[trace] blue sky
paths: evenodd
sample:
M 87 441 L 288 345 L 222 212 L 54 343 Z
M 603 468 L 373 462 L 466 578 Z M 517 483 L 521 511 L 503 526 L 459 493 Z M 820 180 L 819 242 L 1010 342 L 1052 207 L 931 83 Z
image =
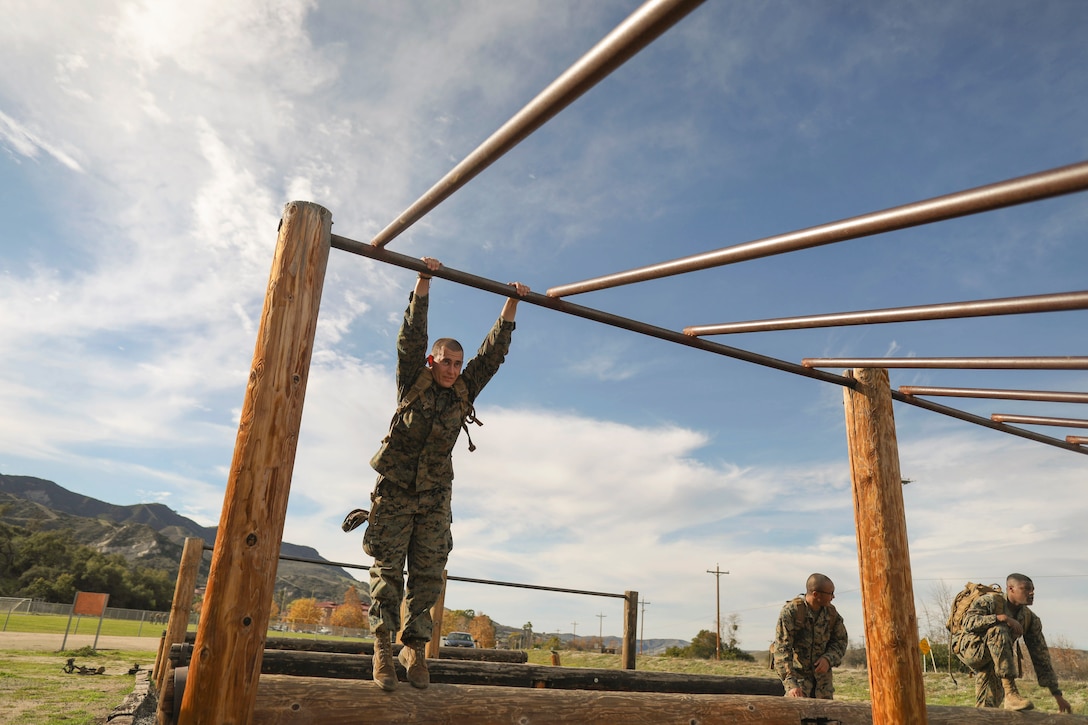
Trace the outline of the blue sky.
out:
M 288 200 L 314 201 L 331 210 L 336 234 L 366 242 L 639 6 L 637 2 L 186 2 L 0 2 L 0 211 L 5 221 L 0 238 L 0 472 L 49 478 L 69 489 L 117 504 L 159 501 L 207 525 L 218 519 L 279 219 Z M 1069 2 L 706 3 L 388 246 L 499 281 L 520 280 L 535 290 L 729 246 L 1088 159 L 1088 4 Z M 455 451 L 453 575 L 607 592 L 639 591 L 647 601 L 644 636 L 686 638 L 715 625 L 715 565 L 721 565 L 721 615 L 739 614 L 741 645 L 756 650 L 769 644 L 778 610 L 814 570 L 831 575 L 852 638 L 863 632 L 841 388 L 522 304 L 512 353 L 476 406 L 485 425 Z M 571 298 L 575 302 L 675 330 L 696 324 L 1081 290 L 1088 261 L 1086 196 L 1079 195 Z M 1054 641 L 1088 647 L 1081 609 L 1088 587 L 1086 457 L 897 404 L 896 417 L 916 594 L 923 631 L 936 589 L 1023 571 L 1037 579 L 1036 610 Z M 330 260 L 284 537 L 334 560 L 367 563 L 357 535 L 339 531 L 342 515 L 367 501 L 374 477 L 368 465 L 394 408 L 393 342 L 414 274 L 334 250 Z M 1068 313 L 727 336 L 716 341 L 796 363 L 806 357 L 1081 355 L 1085 351 L 1084 313 Z M 620 634 L 620 601 L 453 583 L 445 603 L 544 631 Z M 499 312 L 502 299 L 440 280 L 433 284 L 431 330 L 475 348 Z M 1086 373 L 892 370 L 892 383 L 1085 391 Z M 966 410 L 1084 418 L 1083 406 L 943 399 Z M 1037 428 L 1060 439 L 1076 430 Z

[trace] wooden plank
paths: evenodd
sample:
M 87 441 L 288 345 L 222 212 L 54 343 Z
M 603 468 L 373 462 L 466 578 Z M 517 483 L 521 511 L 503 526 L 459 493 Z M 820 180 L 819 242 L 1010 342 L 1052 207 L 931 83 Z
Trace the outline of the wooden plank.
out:
M 888 372 L 884 369 L 860 368 L 848 373 L 858 381 L 857 389 L 843 388 L 849 450 L 865 634 L 874 725 L 925 725 L 927 716 L 910 564 L 905 511 Z
M 252 725 L 356 725 L 361 722 L 400 723 L 470 723 L 474 725 L 508 725 L 512 723 L 620 723 L 627 725 L 731 725 L 737 723 L 762 723 L 766 725 L 795 725 L 815 722 L 873 725 L 869 703 L 861 703 L 766 696 L 596 692 L 580 690 L 550 690 L 435 684 L 424 690 L 399 685 L 392 693 L 351 680 L 325 679 L 264 675 L 260 679 L 259 698 Z M 928 707 L 929 722 L 935 725 L 1036 725 L 1069 723 L 1069 715 L 942 706 Z
M 282 218 L 247 385 L 195 645 L 179 719 L 180 725 L 242 725 L 251 723 L 271 606 L 320 302 L 330 247 L 331 215 L 326 209 L 309 202 L 287 203 Z

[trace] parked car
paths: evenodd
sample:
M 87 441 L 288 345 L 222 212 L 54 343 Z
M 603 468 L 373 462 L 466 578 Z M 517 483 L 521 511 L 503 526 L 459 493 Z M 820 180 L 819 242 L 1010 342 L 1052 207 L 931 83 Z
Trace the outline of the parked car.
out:
M 460 647 L 473 648 L 476 646 L 471 634 L 466 632 L 451 632 L 442 638 L 440 645 L 450 647 Z

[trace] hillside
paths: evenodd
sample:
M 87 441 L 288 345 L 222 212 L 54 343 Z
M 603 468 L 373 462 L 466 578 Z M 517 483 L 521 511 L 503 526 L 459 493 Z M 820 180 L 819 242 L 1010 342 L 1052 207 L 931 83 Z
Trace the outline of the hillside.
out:
M 107 554 L 119 554 L 132 563 L 167 572 L 172 580 L 176 577 L 184 542 L 189 537 L 202 538 L 209 547 L 215 543 L 216 527 L 204 527 L 161 504 L 115 505 L 72 492 L 51 481 L 33 477 L 0 474 L 0 522 L 32 530 L 67 532 L 75 541 Z M 352 578 L 343 568 L 280 560 L 277 576 L 276 600 L 314 596 L 320 600 L 341 601 L 347 586 L 356 585 L 364 601 L 369 599 L 369 585 Z M 280 549 L 282 555 L 326 562 L 314 548 L 283 542 Z M 647 639 L 642 644 L 644 654 L 659 654 L 671 646 L 687 646 L 688 641 L 672 639 Z M 521 632 L 521 628 L 495 623 L 498 636 L 503 641 L 512 633 Z M 210 552 L 205 552 L 198 587 L 206 581 L 210 564 Z M 618 636 L 604 636 L 604 648 L 618 648 L 623 644 Z M 572 633 L 560 633 L 559 638 L 566 646 L 577 637 Z M 582 635 L 581 640 L 596 640 Z
M 0 474 L 0 522 L 32 530 L 65 532 L 76 542 L 108 554 L 119 554 L 132 563 L 168 572 L 172 579 L 176 576 L 185 539 L 193 537 L 202 539 L 209 547 L 215 543 L 216 527 L 204 527 L 159 503 L 120 506 L 72 492 L 51 481 L 32 477 Z M 356 585 L 365 600 L 369 595 L 368 585 L 353 578 L 343 568 L 280 560 L 277 595 L 290 599 L 313 596 L 321 600 L 341 601 L 347 586 Z M 326 562 L 314 548 L 283 542 L 280 549 L 282 555 Z M 206 551 L 198 584 L 206 581 L 211 555 Z

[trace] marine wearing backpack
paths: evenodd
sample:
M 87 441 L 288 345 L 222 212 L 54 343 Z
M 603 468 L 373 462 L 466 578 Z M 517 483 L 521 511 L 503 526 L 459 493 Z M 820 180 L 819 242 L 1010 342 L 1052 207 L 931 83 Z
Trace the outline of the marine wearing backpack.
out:
M 976 707 L 1003 707 L 1008 710 L 1025 710 L 1033 708 L 1033 703 L 1018 692 L 1016 681 L 1021 676 L 1019 639 L 1023 637 L 1034 666 L 1038 684 L 1050 690 L 1062 712 L 1070 712 L 1070 705 L 1062 696 L 1053 668 L 1039 618 L 1028 608 L 1034 599 L 1034 586 L 1029 578 L 1021 574 L 1010 574 L 1006 579 L 1006 593 L 996 584 L 988 585 L 969 582 L 954 598 L 946 626 L 952 635 L 951 649 L 958 659 L 975 674 Z

